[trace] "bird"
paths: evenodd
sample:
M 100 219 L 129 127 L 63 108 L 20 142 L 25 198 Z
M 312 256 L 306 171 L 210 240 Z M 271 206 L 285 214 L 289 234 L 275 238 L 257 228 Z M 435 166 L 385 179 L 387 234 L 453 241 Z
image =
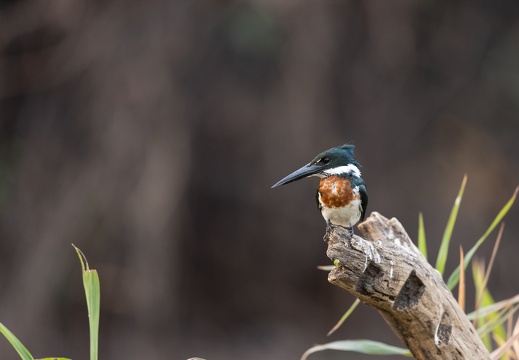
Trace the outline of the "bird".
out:
M 304 178 L 315 176 L 320 178 L 316 196 L 318 208 L 326 222 L 328 228 L 334 226 L 346 227 L 353 236 L 353 226 L 364 220 L 368 203 L 368 197 L 366 185 L 361 176 L 360 165 L 354 156 L 354 144 L 345 144 L 325 151 L 316 156 L 311 162 L 283 178 L 271 187 L 275 188 Z

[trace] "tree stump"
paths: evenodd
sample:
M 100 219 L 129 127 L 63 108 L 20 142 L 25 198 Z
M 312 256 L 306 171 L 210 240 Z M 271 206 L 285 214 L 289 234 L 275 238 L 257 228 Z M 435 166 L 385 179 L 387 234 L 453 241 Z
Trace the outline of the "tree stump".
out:
M 445 284 L 439 272 L 430 265 L 415 246 L 398 220 L 394 218 L 389 220 L 374 211 L 367 220 L 359 225 L 359 229 L 367 240 L 355 235 L 351 236 L 348 230 L 338 226 L 328 228 L 324 239 L 328 244 L 327 256 L 338 265 L 328 275 L 329 282 L 348 291 L 368 305 L 377 309 L 391 328 L 417 359 L 490 359 L 489 354 L 476 331 Z

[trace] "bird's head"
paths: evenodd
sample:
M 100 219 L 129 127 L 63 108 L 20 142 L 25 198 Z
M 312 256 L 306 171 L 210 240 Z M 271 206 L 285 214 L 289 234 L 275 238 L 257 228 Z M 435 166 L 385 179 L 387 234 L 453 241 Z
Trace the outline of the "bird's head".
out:
M 354 159 L 354 145 L 350 144 L 346 144 L 341 146 L 335 147 L 325 151 L 316 156 L 311 162 L 282 179 L 272 186 L 272 188 L 286 184 L 311 176 L 325 177 L 333 175 L 339 175 L 350 174 L 360 177 L 360 164 Z

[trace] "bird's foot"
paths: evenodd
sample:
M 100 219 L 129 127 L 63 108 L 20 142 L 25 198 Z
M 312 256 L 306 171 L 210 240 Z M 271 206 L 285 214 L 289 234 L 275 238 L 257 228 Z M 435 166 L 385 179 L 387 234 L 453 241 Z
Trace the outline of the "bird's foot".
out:
M 354 226 L 350 227 L 347 228 L 350 234 L 350 237 L 353 237 L 354 233 L 354 231 L 353 227 Z
M 333 226 L 330 221 L 326 221 L 326 226 L 325 237 L 327 237 L 333 229 Z

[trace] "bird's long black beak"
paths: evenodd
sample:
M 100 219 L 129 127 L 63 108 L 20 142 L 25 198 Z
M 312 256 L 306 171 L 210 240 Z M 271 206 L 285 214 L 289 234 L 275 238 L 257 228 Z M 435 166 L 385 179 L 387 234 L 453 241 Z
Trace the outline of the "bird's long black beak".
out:
M 320 163 L 319 165 L 315 164 L 308 164 L 295 171 L 289 175 L 282 179 L 271 187 L 274 188 L 286 184 L 296 181 L 301 179 L 315 174 L 322 170 L 324 168 Z

